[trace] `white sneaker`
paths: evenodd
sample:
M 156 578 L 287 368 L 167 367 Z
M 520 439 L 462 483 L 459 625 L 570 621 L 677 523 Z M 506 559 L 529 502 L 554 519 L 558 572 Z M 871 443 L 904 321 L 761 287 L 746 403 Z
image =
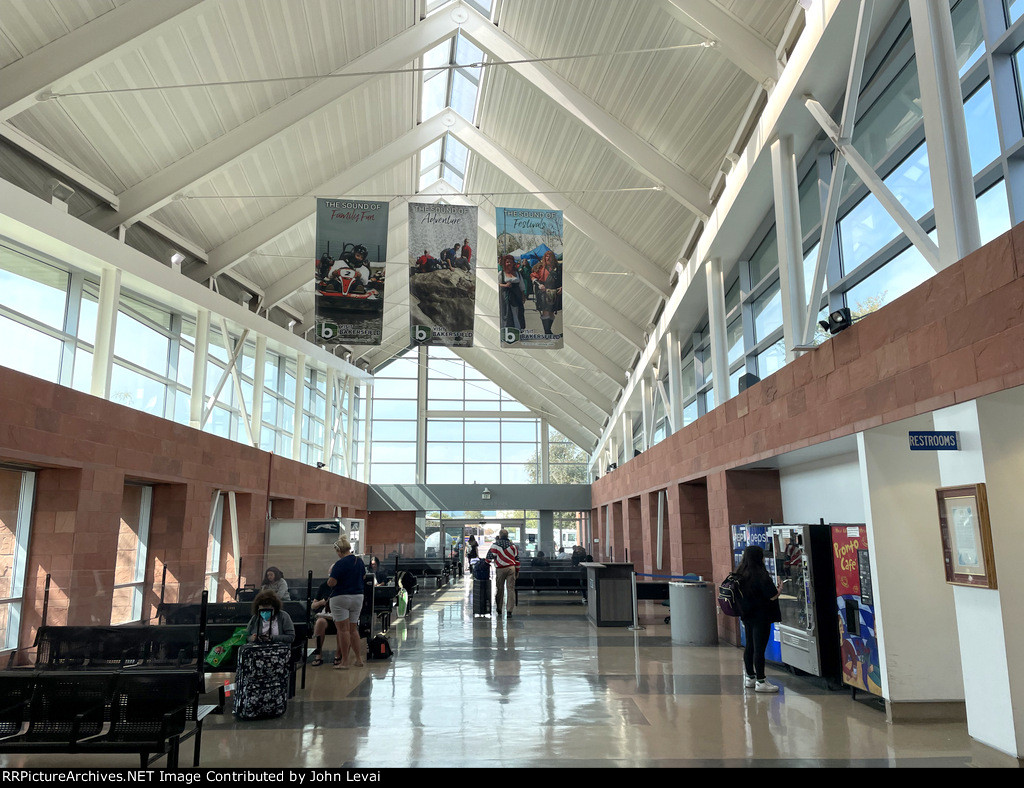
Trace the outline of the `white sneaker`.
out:
M 779 693 L 779 688 L 777 685 L 770 683 L 765 680 L 757 680 L 754 689 L 757 693 Z
M 744 674 L 743 677 L 743 686 L 746 688 L 754 688 L 756 683 L 755 677 Z

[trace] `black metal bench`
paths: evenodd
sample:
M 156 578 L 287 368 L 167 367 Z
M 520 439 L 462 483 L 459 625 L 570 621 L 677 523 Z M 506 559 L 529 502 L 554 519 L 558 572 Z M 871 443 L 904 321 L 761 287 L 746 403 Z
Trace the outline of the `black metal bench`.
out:
M 166 768 L 177 768 L 181 741 L 195 737 L 193 766 L 200 766 L 202 720 L 218 707 L 211 705 L 200 705 L 201 677 L 195 669 L 162 668 L 153 670 L 142 667 L 127 669 L 62 670 L 12 669 L 0 671 L 0 695 L 3 707 L 0 711 L 0 753 L 111 753 L 138 754 L 143 768 L 166 756 Z
M 200 629 L 198 624 L 150 626 L 144 625 L 108 626 L 42 626 L 37 630 L 34 642 L 36 668 L 69 670 L 118 669 L 141 665 L 152 667 L 187 668 L 196 669 L 203 656 L 204 644 L 200 642 Z
M 229 639 L 237 628 L 246 627 L 252 615 L 251 603 L 226 603 L 215 603 L 206 605 L 205 629 L 208 649 Z M 312 631 L 308 602 L 287 601 L 282 603 L 282 608 L 292 619 L 295 629 L 295 636 L 291 646 L 289 696 L 294 697 L 296 690 L 296 674 L 301 672 L 301 688 L 305 689 L 306 671 L 306 643 Z M 202 605 L 197 603 L 161 603 L 157 610 L 158 621 L 163 625 L 198 625 L 202 617 Z M 236 667 L 236 649 L 215 667 L 202 660 L 204 671 L 208 673 L 234 672 Z
M 520 570 L 516 583 L 517 591 L 532 590 L 536 592 L 547 591 L 562 591 L 568 593 L 583 593 L 585 581 L 579 567 L 524 567 Z

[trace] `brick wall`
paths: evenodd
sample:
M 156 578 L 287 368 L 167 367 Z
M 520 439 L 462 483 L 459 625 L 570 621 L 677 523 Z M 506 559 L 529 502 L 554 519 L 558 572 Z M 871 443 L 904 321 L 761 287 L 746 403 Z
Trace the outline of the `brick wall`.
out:
M 411 545 L 415 543 L 415 512 L 376 511 L 367 513 L 366 532 L 366 542 L 369 549 L 379 556 L 386 556 L 399 544 Z

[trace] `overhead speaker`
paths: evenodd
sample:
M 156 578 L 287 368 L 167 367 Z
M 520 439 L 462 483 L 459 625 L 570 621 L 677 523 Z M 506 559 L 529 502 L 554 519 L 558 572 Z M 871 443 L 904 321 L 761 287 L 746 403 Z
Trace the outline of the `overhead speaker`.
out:
M 739 378 L 738 387 L 739 392 L 742 392 L 760 381 L 759 377 L 751 373 L 746 373 Z

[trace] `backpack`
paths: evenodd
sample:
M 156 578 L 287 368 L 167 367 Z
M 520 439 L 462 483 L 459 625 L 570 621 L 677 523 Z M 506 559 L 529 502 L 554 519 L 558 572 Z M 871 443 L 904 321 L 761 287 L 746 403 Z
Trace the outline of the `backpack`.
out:
M 718 604 L 723 614 L 732 617 L 739 617 L 741 614 L 741 605 L 742 595 L 739 576 L 734 573 L 730 573 L 719 587 L 718 598 Z
M 392 654 L 392 650 L 388 638 L 383 633 L 379 633 L 369 640 L 368 644 L 368 659 L 373 660 L 386 660 L 391 658 Z

